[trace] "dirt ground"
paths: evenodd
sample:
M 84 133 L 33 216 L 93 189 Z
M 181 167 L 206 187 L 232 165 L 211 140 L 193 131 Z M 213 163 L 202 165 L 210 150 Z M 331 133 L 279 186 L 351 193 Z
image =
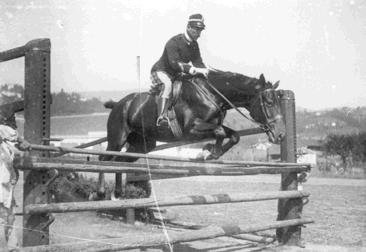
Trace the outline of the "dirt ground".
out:
M 307 246 L 305 251 L 366 251 L 366 180 L 338 179 L 331 179 L 310 177 L 308 182 L 304 184 L 304 190 L 311 192 L 310 201 L 304 208 L 302 216 L 313 218 L 315 223 L 307 225 L 302 231 L 302 235 Z M 118 221 L 113 221 L 108 218 L 98 216 L 93 212 L 57 214 L 56 219 L 50 228 L 51 242 L 55 244 L 60 243 L 82 241 L 92 241 L 117 237 L 132 237 L 143 234 L 147 236 L 164 231 L 160 227 L 139 223 L 135 226 L 131 226 Z M 153 181 L 153 197 L 160 198 L 167 196 L 246 192 L 279 190 L 280 175 L 258 175 L 256 176 L 232 177 L 211 177 L 207 176 Z M 275 220 L 277 216 L 277 201 L 226 204 L 203 206 L 188 206 L 170 207 L 169 212 L 173 213 L 177 220 L 202 224 L 212 224 L 216 225 L 231 224 L 243 224 L 264 223 Z M 188 243 L 175 246 L 173 251 L 246 251 L 249 245 L 238 240 L 230 241 L 226 237 L 213 241 L 206 240 L 195 244 Z M 16 237 L 21 242 L 21 217 L 17 217 Z M 22 185 L 18 185 L 16 193 L 18 199 L 20 198 Z M 292 248 L 284 251 L 298 251 L 298 249 Z M 19 207 L 17 211 L 21 211 L 21 202 L 18 200 Z M 174 228 L 167 227 L 169 231 L 174 232 Z M 265 234 L 274 235 L 274 230 Z M 255 246 L 256 251 L 263 249 Z

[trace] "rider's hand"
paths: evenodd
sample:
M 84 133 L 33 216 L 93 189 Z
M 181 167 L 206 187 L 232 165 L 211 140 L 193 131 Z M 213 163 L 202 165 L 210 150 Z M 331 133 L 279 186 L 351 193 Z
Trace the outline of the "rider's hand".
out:
M 200 74 L 204 76 L 205 78 L 209 78 L 208 77 L 209 70 L 206 68 L 201 68 L 191 67 L 190 72 L 189 70 L 190 74 L 195 75 Z
M 208 77 L 209 70 L 206 68 L 196 68 L 197 75 L 198 74 L 202 74 L 205 78 L 209 78 Z

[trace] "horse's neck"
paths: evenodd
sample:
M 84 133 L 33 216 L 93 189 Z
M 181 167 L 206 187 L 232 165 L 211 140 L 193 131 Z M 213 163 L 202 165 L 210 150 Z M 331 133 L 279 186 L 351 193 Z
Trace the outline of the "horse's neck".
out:
M 183 86 L 185 88 L 184 90 L 184 94 L 185 100 L 189 100 L 194 102 L 197 103 L 202 103 L 206 101 L 207 100 L 211 100 L 215 102 L 219 102 L 215 95 L 204 80 L 197 78 L 191 78 L 186 80 L 187 84 L 186 82 Z
M 233 104 L 238 107 L 244 107 L 248 109 L 252 100 L 258 92 L 255 88 L 256 87 L 257 79 L 248 77 L 243 75 L 239 75 L 232 74 L 231 77 L 223 76 L 213 76 L 209 80 L 209 85 L 213 85 L 215 89 L 216 89 L 226 98 L 222 98 L 220 94 L 217 94 L 213 89 L 209 88 L 215 95 L 221 97 L 219 98 L 223 100 L 227 99 Z

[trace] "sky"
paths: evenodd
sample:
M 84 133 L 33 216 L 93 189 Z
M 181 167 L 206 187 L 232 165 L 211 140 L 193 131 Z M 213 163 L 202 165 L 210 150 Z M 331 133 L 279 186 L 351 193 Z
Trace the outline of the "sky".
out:
M 366 0 L 249 0 L 204 0 L 200 1 L 178 0 L 42 0 L 33 1 L 19 0 L 0 0 L 0 51 L 23 45 L 32 39 L 43 38 L 51 38 L 51 86 L 53 93 L 63 89 L 68 92 L 122 90 L 136 89 L 147 90 L 149 86 L 150 68 L 161 56 L 165 44 L 169 38 L 184 31 L 190 14 L 202 13 L 205 19 L 206 27 L 198 41 L 204 63 L 215 68 L 256 77 L 263 73 L 267 80 L 274 82 L 280 79 L 280 88 L 294 90 L 297 106 L 309 109 L 322 109 L 346 106 L 354 107 L 366 105 Z M 24 84 L 24 59 L 18 59 L 0 64 L 0 84 L 11 83 Z M 138 78 L 138 65 L 140 69 L 140 78 Z M 138 64 L 137 55 L 141 59 Z

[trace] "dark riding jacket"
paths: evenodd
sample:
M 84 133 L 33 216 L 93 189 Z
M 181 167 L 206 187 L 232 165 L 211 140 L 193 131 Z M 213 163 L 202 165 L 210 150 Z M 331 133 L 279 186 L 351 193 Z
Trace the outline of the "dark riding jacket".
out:
M 152 66 L 151 72 L 158 71 L 163 71 L 175 78 L 180 72 L 189 73 L 191 66 L 187 63 L 192 62 L 193 66 L 198 67 L 205 67 L 202 60 L 199 47 L 197 41 L 189 41 L 185 36 L 185 34 L 178 34 L 170 39 L 166 44 L 164 50 L 163 54 L 159 60 Z

